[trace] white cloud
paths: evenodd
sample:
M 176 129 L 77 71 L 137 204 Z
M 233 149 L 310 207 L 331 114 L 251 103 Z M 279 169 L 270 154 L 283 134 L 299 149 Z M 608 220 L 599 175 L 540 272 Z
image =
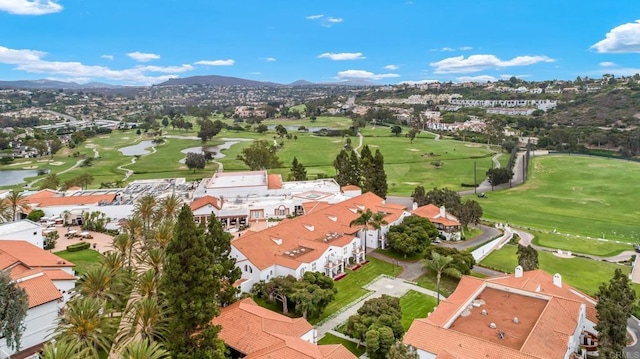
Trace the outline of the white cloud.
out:
M 462 51 L 468 51 L 473 49 L 473 47 L 469 46 L 465 46 L 457 48 Z
M 626 23 L 613 28 L 606 34 L 604 39 L 591 46 L 591 49 L 595 50 L 599 53 L 640 53 L 640 20 L 637 20 L 632 23 Z
M 388 70 L 393 70 L 391 71 L 399 69 L 400 65 L 390 64 L 383 67 Z
M 49 0 L 0 0 L 0 10 L 11 14 L 20 15 L 41 15 L 59 12 L 62 11 L 63 7 L 55 1 Z
M 456 80 L 458 82 L 494 82 L 498 79 L 494 77 L 489 75 L 480 75 L 478 76 L 467 76 L 457 77 Z
M 354 53 L 324 53 L 320 55 L 316 56 L 319 58 L 328 58 L 335 61 L 352 60 L 356 60 L 365 59 L 365 58 L 361 52 L 358 52 Z
M 378 80 L 388 78 L 395 78 L 401 76 L 393 73 L 380 74 L 376 74 L 368 71 L 362 70 L 347 70 L 339 72 L 337 78 L 345 80 L 348 79 L 374 80 Z
M 273 62 L 277 61 L 277 59 L 273 57 L 269 57 L 265 58 L 265 61 L 269 62 Z
M 114 60 L 114 56 L 112 55 L 101 55 L 100 57 L 104 59 L 110 60 L 110 61 Z
M 263 73 L 259 72 L 251 72 L 248 74 L 253 75 L 260 75 Z
M 43 59 L 47 54 L 41 51 L 25 49 L 12 49 L 0 46 L 0 64 L 6 64 L 15 65 L 14 70 L 24 71 L 31 73 L 46 74 L 46 77 L 55 78 L 63 77 L 67 79 L 108 80 L 129 84 L 146 85 L 157 83 L 173 78 L 177 77 L 177 74 L 189 71 L 193 69 L 193 65 L 169 66 L 136 66 L 132 68 L 120 69 L 112 69 L 106 66 L 88 65 L 78 62 L 48 61 Z
M 322 14 L 316 14 L 318 15 L 314 15 L 306 16 L 307 21 L 308 20 L 315 21 L 319 21 L 320 25 L 327 28 L 331 27 L 336 24 L 340 23 L 344 21 L 343 18 L 330 16 L 326 17 Z
M 613 74 L 616 76 L 633 76 L 636 74 L 640 74 L 640 68 L 617 68 L 613 69 L 609 68 L 604 68 L 592 72 L 592 73 L 600 75 L 607 74 Z
M 134 60 L 138 61 L 139 62 L 148 62 L 148 61 L 160 59 L 160 55 L 151 53 L 144 53 L 137 51 L 135 52 L 127 53 L 127 56 Z
M 213 66 L 231 66 L 235 64 L 235 61 L 232 59 L 227 59 L 225 60 L 203 60 L 195 62 L 196 65 Z
M 445 52 L 455 51 L 453 50 L 455 49 L 448 47 L 444 47 L 440 49 L 440 51 Z
M 612 62 L 600 62 L 600 66 L 607 67 L 617 66 L 618 65 Z
M 500 60 L 496 55 L 472 55 L 468 57 L 460 56 L 447 58 L 439 61 L 430 63 L 430 66 L 435 68 L 434 73 L 438 74 L 461 73 L 468 73 L 477 72 L 491 68 L 501 68 L 519 66 L 525 66 L 535 64 L 541 62 L 554 62 L 555 60 L 545 56 L 518 56 L 506 61 Z

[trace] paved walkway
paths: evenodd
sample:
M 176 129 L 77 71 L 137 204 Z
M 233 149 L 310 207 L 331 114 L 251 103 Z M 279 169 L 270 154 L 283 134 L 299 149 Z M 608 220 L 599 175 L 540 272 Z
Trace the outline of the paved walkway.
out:
M 340 325 L 346 322 L 351 315 L 357 314 L 357 310 L 363 305 L 366 300 L 380 297 L 385 294 L 395 297 L 400 297 L 412 290 L 432 296 L 437 297 L 436 292 L 429 290 L 407 282 L 400 278 L 381 277 L 376 280 L 362 287 L 372 292 L 369 295 L 354 303 L 340 314 L 326 321 L 317 327 L 318 339 L 322 338 L 326 333 L 330 332 Z M 441 301 L 447 298 L 441 295 Z
M 424 274 L 424 272 L 422 269 L 423 263 L 419 260 L 411 262 L 412 261 L 401 261 L 387 256 L 383 254 L 372 251 L 366 254 L 366 256 L 371 257 L 402 267 L 402 272 L 398 276 L 399 279 L 414 281 Z

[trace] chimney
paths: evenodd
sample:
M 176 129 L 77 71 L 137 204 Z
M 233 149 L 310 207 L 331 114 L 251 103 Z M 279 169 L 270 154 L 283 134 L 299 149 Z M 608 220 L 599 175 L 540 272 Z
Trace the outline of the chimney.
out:
M 418 204 L 415 202 L 413 202 L 412 205 L 412 210 L 414 210 L 418 208 Z
M 553 277 L 553 284 L 558 287 L 561 288 L 562 288 L 562 278 L 560 274 L 559 273 L 555 273 Z
M 440 209 L 440 217 L 445 218 L 446 218 L 446 211 L 444 206 L 441 206 Z
M 523 275 L 523 267 L 519 265 L 515 267 L 515 278 L 521 278 Z

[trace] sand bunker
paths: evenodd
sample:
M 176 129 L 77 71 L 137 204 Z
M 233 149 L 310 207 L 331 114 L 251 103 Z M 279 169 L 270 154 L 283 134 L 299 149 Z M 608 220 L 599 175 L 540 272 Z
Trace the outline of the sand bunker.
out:
M 481 144 L 465 144 L 465 147 L 480 147 L 483 145 Z
M 37 169 L 39 167 L 35 166 L 26 166 L 24 167 L 21 168 L 27 170 L 33 169 Z
M 410 149 L 409 150 L 409 151 L 414 152 L 420 152 L 420 150 L 418 149 L 412 148 Z
M 574 258 L 570 251 L 563 251 L 559 250 L 552 253 L 557 257 L 562 258 Z
M 31 161 L 24 161 L 20 162 L 14 163 L 7 165 L 10 166 L 18 166 L 30 164 L 33 162 Z
M 98 146 L 95 144 L 91 143 L 87 143 L 86 142 L 85 147 L 90 148 L 95 148 Z
M 369 147 L 376 148 L 380 146 L 377 145 L 368 145 Z
M 51 162 L 50 165 L 57 166 L 59 166 L 64 164 L 64 162 L 61 162 L 57 161 L 55 162 Z
M 418 185 L 421 183 L 417 182 L 402 182 L 402 184 L 413 185 Z

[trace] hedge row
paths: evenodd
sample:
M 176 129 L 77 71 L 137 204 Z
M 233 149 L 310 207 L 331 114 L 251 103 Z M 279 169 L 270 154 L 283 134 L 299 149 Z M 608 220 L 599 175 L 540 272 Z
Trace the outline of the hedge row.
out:
M 74 252 L 81 251 L 87 249 L 89 249 L 91 244 L 88 242 L 79 242 L 74 244 L 73 244 L 66 247 L 67 251 L 70 252 Z

